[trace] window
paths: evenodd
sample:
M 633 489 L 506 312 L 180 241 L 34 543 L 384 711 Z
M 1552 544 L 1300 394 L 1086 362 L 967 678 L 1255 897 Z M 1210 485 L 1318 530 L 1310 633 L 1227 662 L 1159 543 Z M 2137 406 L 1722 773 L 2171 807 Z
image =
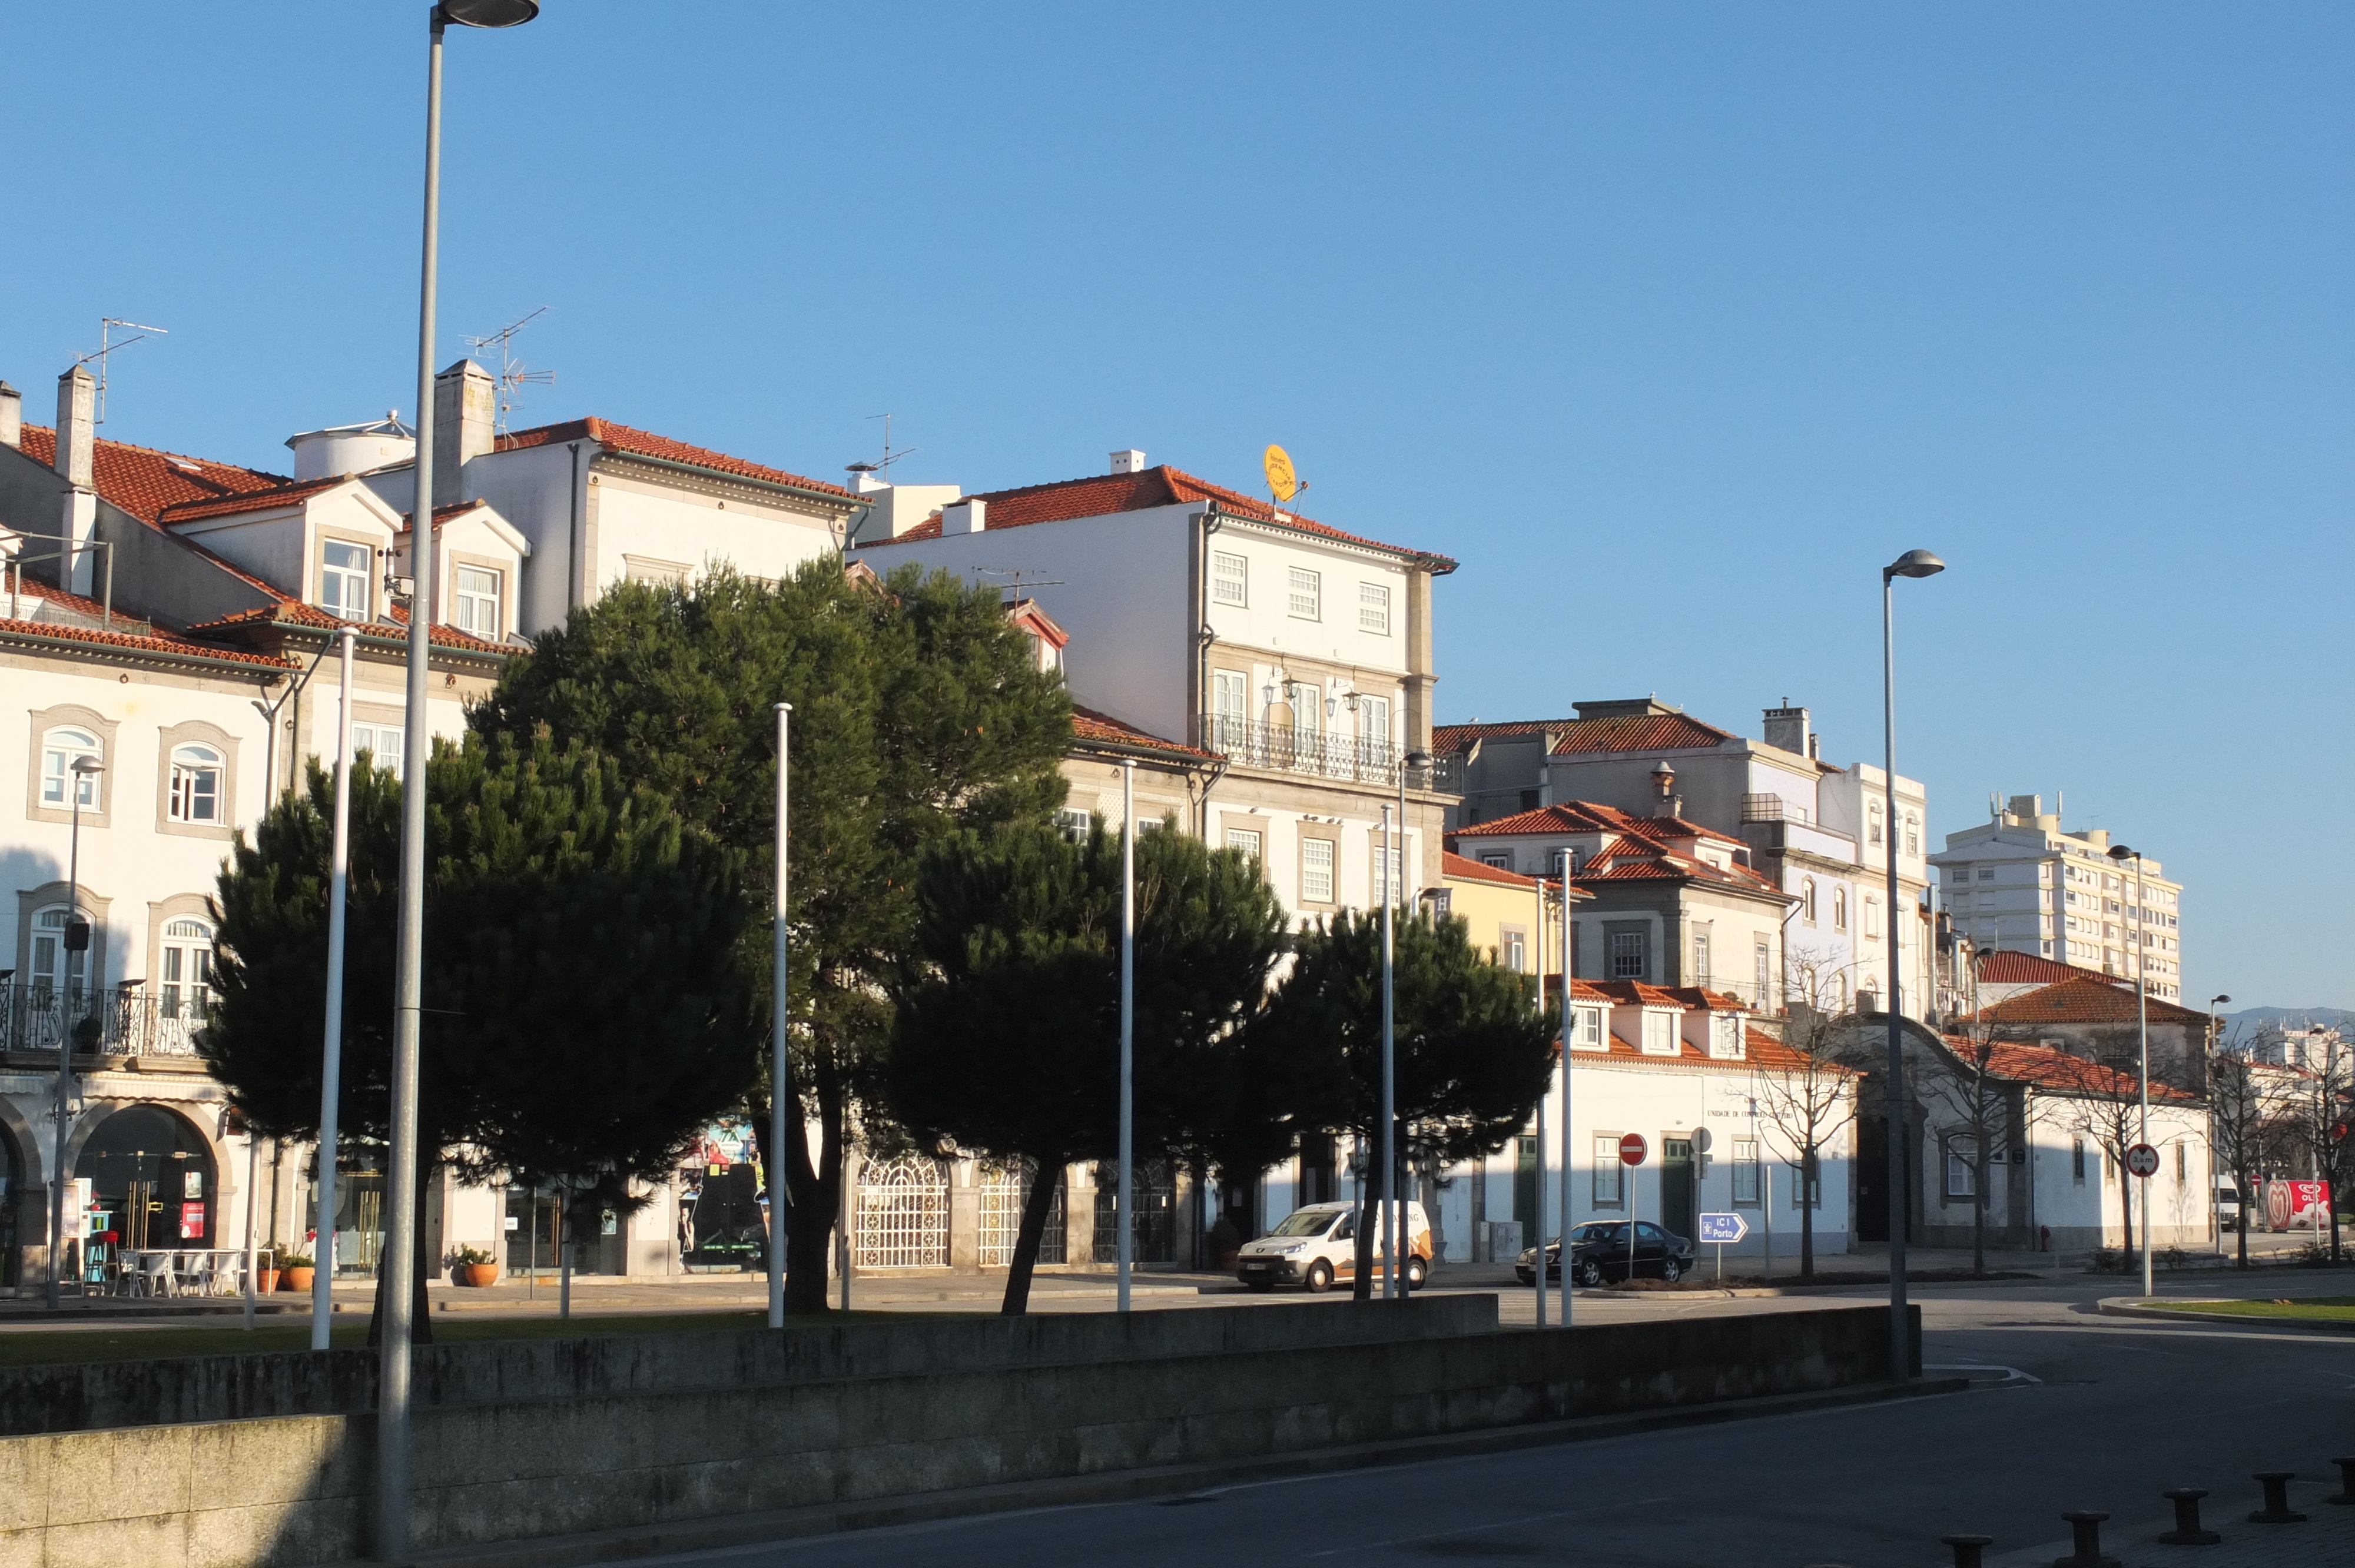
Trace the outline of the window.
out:
M 405 736 L 403 728 L 399 724 L 374 724 L 355 722 L 352 727 L 352 740 L 356 762 L 360 752 L 368 753 L 374 767 L 397 775 L 401 774 Z
M 1593 1007 L 1582 1007 L 1577 1009 L 1577 1030 L 1574 1039 L 1575 1047 L 1599 1050 L 1605 1049 L 1602 1009 Z
M 1757 1206 L 1761 1198 L 1759 1146 L 1756 1139 L 1733 1139 L 1732 1147 L 1732 1188 L 1733 1203 L 1738 1206 Z
M 1791 1208 L 1797 1211 L 1802 1205 L 1802 1191 L 1806 1195 L 1806 1207 L 1818 1210 L 1821 1206 L 1821 1181 L 1820 1158 L 1814 1160 L 1805 1160 L 1790 1166 L 1794 1179 L 1791 1184 Z
M 1919 818 L 1910 810 L 1905 817 L 1905 837 L 1904 853 L 1909 855 L 1919 855 L 1920 849 Z
M 1597 1208 L 1617 1208 L 1623 1203 L 1622 1190 L 1623 1167 L 1618 1157 L 1619 1135 L 1597 1133 L 1592 1140 L 1593 1179 L 1593 1203 Z
M 1612 977 L 1615 979 L 1643 979 L 1646 971 L 1643 934 L 1639 933 L 1614 933 L 1611 939 Z
M 1359 624 L 1360 631 L 1381 636 L 1389 635 L 1391 628 L 1391 593 L 1388 586 L 1366 583 L 1360 585 L 1359 607 Z
M 502 612 L 502 574 L 498 571 L 463 565 L 455 567 L 455 624 L 464 630 L 487 640 L 497 640 L 505 634 Z
M 1301 848 L 1301 898 L 1304 903 L 1334 903 L 1334 845 L 1332 841 L 1322 839 L 1303 839 Z
M 59 906 L 41 910 L 35 915 L 30 947 L 31 985 L 34 997 L 51 1000 L 63 996 L 70 1005 L 80 998 L 86 976 L 88 952 L 68 952 L 64 944 L 69 912 L 67 906 Z
M 371 552 L 367 546 L 330 540 L 324 545 L 321 575 L 321 608 L 347 620 L 373 620 L 370 588 Z
M 1260 831 L 1229 827 L 1225 832 L 1225 847 L 1231 851 L 1241 851 L 1256 863 L 1263 857 L 1263 834 Z
M 173 1019 L 186 1018 L 200 1022 L 208 1016 L 211 999 L 210 980 L 213 932 L 204 921 L 187 918 L 169 920 L 163 931 L 161 1000 L 163 1016 Z
M 1742 1061 L 1745 1054 L 1741 1017 L 1732 1013 L 1715 1013 L 1710 1017 L 1710 1054 L 1714 1060 Z
M 1071 807 L 1058 808 L 1055 818 L 1057 832 L 1073 843 L 1084 843 L 1090 836 L 1092 825 L 1092 815 L 1087 810 Z
M 1380 831 L 1371 829 L 1369 835 L 1372 839 L 1373 857 L 1371 873 L 1376 898 L 1385 903 L 1404 897 L 1406 886 L 1402 867 L 1402 845 L 1394 843 L 1385 848 Z
M 1835 885 L 1832 901 L 1832 923 L 1836 930 L 1844 931 L 1848 929 L 1849 922 L 1847 888 L 1843 885 Z
M 1215 552 L 1213 556 L 1212 597 L 1215 603 L 1241 607 L 1247 606 L 1248 569 L 1246 558 L 1239 554 Z
M 1312 736 L 1322 733 L 1324 714 L 1321 689 L 1313 683 L 1293 682 L 1286 688 L 1286 698 L 1293 711 L 1293 723 L 1295 730 Z
M 1247 682 L 1243 673 L 1220 670 L 1213 673 L 1214 718 L 1209 744 L 1215 749 L 1231 749 L 1245 742 L 1248 708 Z
M 1803 881 L 1801 895 L 1801 915 L 1806 923 L 1812 925 L 1817 924 L 1817 885 L 1811 877 Z
M 1501 932 L 1502 940 L 1501 954 L 1504 967 L 1517 973 L 1529 973 L 1527 959 L 1527 935 L 1524 931 L 1507 929 Z
M 1292 617 L 1312 620 L 1321 619 L 1321 576 L 1316 570 L 1292 566 L 1287 572 L 1287 610 Z
M 1510 854 L 1504 853 L 1483 853 L 1481 863 L 1491 868 L 1510 870 Z
M 1364 759 L 1369 763 L 1385 761 L 1389 758 L 1391 741 L 1391 703 L 1388 698 L 1361 695 L 1357 698 L 1358 730 Z
M 1696 931 L 1693 937 L 1693 984 L 1706 988 L 1711 983 L 1710 952 L 1710 933 Z
M 2179 1187 L 2188 1181 L 2188 1146 L 2179 1140 L 2175 1146 L 2175 1181 Z
M 1771 979 L 1771 954 L 1769 943 L 1764 938 L 1758 938 L 1754 946 L 1754 994 L 1751 1000 L 1762 1007 L 1768 1001 Z
M 1868 842 L 1871 844 L 1878 845 L 1883 843 L 1882 806 L 1877 801 L 1869 804 L 1868 816 L 1869 828 Z
M 691 570 L 687 564 L 624 554 L 624 580 L 656 585 L 684 585 Z
M 1865 900 L 1864 914 L 1864 935 L 1869 939 L 1878 939 L 1881 935 L 1880 904 L 1876 896 L 1868 895 Z
M 1642 1050 L 1646 1054 L 1672 1055 L 1677 1054 L 1675 1022 L 1674 1014 L 1665 1012 L 1646 1010 L 1642 1012 Z
M 1946 1139 L 1945 1171 L 1945 1195 L 1950 1198 L 1974 1198 L 1977 1194 L 1977 1140 L 1972 1135 L 1956 1133 Z
M 206 745 L 187 744 L 173 748 L 169 779 L 168 816 L 173 822 L 217 824 L 222 820 L 222 756 L 217 749 Z
M 99 779 L 93 774 L 72 774 L 72 762 L 86 756 L 95 761 L 103 761 L 99 741 L 92 734 L 78 729 L 61 728 L 49 731 L 44 738 L 39 797 L 42 805 L 67 810 L 76 804 L 87 809 L 97 809 Z
M 1995 868 L 1991 867 L 1983 867 L 1977 871 L 1977 879 L 1982 882 L 1993 882 L 1996 877 Z

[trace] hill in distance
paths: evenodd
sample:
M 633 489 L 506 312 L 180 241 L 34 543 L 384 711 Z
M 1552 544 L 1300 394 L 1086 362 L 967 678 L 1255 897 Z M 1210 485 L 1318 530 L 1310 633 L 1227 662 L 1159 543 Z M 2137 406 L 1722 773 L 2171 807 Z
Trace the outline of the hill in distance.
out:
M 2252 1029 L 2263 1024 L 2303 1024 L 2335 1025 L 2345 1031 L 2355 1025 L 2355 1010 L 2323 1007 L 2302 1008 L 2272 1006 L 2254 1006 L 2218 1015 L 2222 1022 L 2232 1027 Z

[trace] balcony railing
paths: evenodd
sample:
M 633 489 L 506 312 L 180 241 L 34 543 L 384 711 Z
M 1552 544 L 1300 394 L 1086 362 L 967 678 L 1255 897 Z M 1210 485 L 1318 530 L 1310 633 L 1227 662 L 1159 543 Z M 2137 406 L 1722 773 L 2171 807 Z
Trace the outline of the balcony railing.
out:
M 1202 718 L 1203 745 L 1238 766 L 1284 771 L 1349 782 L 1397 787 L 1402 758 L 1400 748 L 1386 740 L 1363 739 L 1348 734 L 1316 728 L 1254 722 L 1230 715 L 1209 714 Z M 1453 756 L 1435 758 L 1430 766 L 1409 770 L 1408 787 L 1447 792 L 1459 792 L 1461 758 Z
M 136 1056 L 195 1056 L 195 1035 L 204 1023 L 204 1004 L 183 998 L 170 999 L 142 987 L 62 990 L 43 982 L 21 982 L 0 980 L 0 1052 L 55 1054 L 64 1039 L 73 1039 L 76 1053 Z

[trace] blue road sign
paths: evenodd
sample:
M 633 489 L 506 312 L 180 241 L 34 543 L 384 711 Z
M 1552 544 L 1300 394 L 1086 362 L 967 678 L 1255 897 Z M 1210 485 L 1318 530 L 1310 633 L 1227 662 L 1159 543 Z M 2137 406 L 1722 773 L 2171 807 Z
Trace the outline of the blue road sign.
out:
M 1737 1244 L 1746 1237 L 1748 1227 L 1745 1218 L 1738 1213 L 1702 1213 L 1698 1216 L 1700 1234 L 1698 1239 L 1701 1244 Z

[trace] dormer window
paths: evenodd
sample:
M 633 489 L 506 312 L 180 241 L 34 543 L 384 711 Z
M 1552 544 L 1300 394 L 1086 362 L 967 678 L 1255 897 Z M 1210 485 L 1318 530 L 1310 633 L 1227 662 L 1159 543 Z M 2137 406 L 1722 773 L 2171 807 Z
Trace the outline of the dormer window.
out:
M 485 640 L 496 641 L 503 636 L 503 574 L 493 569 L 460 565 L 454 569 L 454 620 L 459 629 Z
M 1641 1048 L 1644 1054 L 1655 1055 L 1677 1055 L 1676 1019 L 1674 1014 L 1666 1011 L 1646 1010 L 1642 1012 Z
M 1600 1007 L 1582 1007 L 1575 1009 L 1577 1023 L 1573 1042 L 1574 1048 L 1603 1051 L 1606 1046 L 1604 1032 L 1603 1011 Z
M 1710 1020 L 1710 1054 L 1713 1060 L 1742 1060 L 1744 1054 L 1742 1019 L 1736 1012 L 1711 1013 Z
M 371 587 L 371 552 L 367 546 L 332 540 L 324 544 L 320 578 L 320 607 L 345 620 L 366 620 L 373 619 Z

